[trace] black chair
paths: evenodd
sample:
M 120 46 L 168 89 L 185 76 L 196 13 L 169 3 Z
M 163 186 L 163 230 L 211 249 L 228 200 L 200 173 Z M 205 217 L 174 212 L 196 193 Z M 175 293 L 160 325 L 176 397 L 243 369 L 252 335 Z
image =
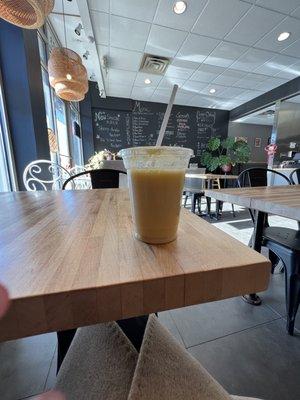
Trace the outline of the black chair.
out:
M 190 196 L 191 198 L 191 210 L 194 214 L 196 211 L 196 205 L 198 210 L 199 216 L 201 213 L 201 201 L 202 197 L 205 197 L 205 180 L 203 179 L 198 178 L 194 177 L 186 177 L 185 179 L 184 188 L 183 192 L 185 196 L 184 207 L 186 207 L 187 201 Z M 210 215 L 210 204 L 211 206 L 210 198 L 206 197 L 207 209 L 208 215 Z
M 290 180 L 293 185 L 300 184 L 300 168 L 296 169 L 290 174 L 289 178 Z M 297 178 L 297 181 L 295 181 L 295 178 Z
M 271 169 L 265 168 L 256 167 L 254 168 L 245 169 L 245 170 L 241 172 L 237 179 L 237 187 L 257 187 L 268 186 L 268 173 L 270 179 L 270 175 L 277 176 L 275 175 L 282 177 L 284 182 L 289 185 L 291 184 L 289 178 L 285 175 L 277 171 Z M 253 224 L 255 221 L 253 211 L 250 208 L 249 211 Z
M 292 229 L 279 227 L 270 227 L 266 216 L 264 223 L 263 233 L 261 245 L 267 247 L 270 252 L 270 259 L 273 266 L 277 258 L 283 262 L 285 272 L 286 294 L 287 320 L 287 332 L 293 336 L 295 319 L 300 301 L 300 232 Z M 283 174 L 277 171 L 261 168 L 252 168 L 242 172 L 238 178 L 238 186 L 243 187 L 249 186 L 252 187 L 267 186 L 268 182 L 268 175 L 274 174 L 281 177 L 287 184 L 291 184 L 290 180 Z M 254 213 L 249 209 L 251 217 L 254 223 Z M 254 294 L 249 296 L 256 296 Z
M 72 176 L 65 181 L 62 188 L 64 190 L 66 189 L 69 183 L 74 181 L 76 188 L 76 179 L 83 176 L 88 176 L 91 181 L 91 189 L 119 188 L 119 178 L 120 174 L 126 174 L 126 172 L 121 170 L 107 169 L 97 169 L 93 170 L 84 171 Z

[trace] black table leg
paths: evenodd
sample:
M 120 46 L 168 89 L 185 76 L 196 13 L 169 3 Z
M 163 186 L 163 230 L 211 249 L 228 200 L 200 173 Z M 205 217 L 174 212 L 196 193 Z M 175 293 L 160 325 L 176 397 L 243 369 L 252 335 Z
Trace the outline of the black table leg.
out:
M 257 210 L 255 218 L 255 223 L 254 232 L 252 238 L 252 245 L 251 247 L 256 251 L 260 253 L 261 251 L 262 236 L 267 214 L 263 212 Z M 261 302 L 261 298 L 255 293 L 251 293 L 253 294 L 245 295 L 243 296 L 243 300 L 252 305 L 260 305 L 262 301 Z
M 142 315 L 144 316 L 135 317 L 127 319 L 121 320 L 116 321 L 117 323 L 139 353 L 141 347 L 149 315 Z
M 66 330 L 57 332 L 58 344 L 57 365 L 57 375 L 69 348 L 76 332 L 76 329 L 72 329 L 70 330 Z

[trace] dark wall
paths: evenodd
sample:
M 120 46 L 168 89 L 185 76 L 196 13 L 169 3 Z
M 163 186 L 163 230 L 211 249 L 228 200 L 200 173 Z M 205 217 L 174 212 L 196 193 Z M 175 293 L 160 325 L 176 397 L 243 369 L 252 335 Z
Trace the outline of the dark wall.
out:
M 20 189 L 24 189 L 22 178 L 23 170 L 28 163 L 39 158 L 45 158 L 49 159 L 49 146 L 48 142 L 45 110 L 37 36 L 36 30 L 23 30 L 0 19 L 0 67 L 2 72 L 3 86 L 8 116 L 8 122 L 10 130 L 15 161 L 17 178 Z
M 151 145 L 155 144 L 158 133 L 167 104 L 137 101 L 130 99 L 108 97 L 104 99 L 100 98 L 95 83 L 90 83 L 89 94 L 81 104 L 81 118 L 83 134 L 83 141 L 85 162 L 97 151 L 106 149 L 116 152 L 124 147 Z M 199 163 L 201 153 L 203 152 L 210 137 L 214 136 L 227 137 L 228 130 L 229 112 L 222 110 L 200 108 L 174 105 L 172 110 L 163 144 L 168 145 L 177 145 L 192 148 Z
M 268 143 L 268 139 L 271 135 L 272 131 L 272 126 L 266 125 L 250 124 L 235 122 L 230 122 L 229 125 L 228 136 L 235 137 L 247 137 L 247 142 L 251 150 L 251 155 L 250 162 L 257 163 L 266 163 L 267 159 L 267 155 L 265 150 L 264 150 Z M 255 147 L 255 139 L 260 137 L 261 141 L 260 147 Z

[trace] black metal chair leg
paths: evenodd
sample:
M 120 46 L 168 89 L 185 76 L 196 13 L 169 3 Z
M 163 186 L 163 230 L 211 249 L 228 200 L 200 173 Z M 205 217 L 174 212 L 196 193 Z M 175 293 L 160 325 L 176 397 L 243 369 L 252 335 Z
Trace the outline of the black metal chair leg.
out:
M 210 218 L 211 218 L 211 199 L 210 197 L 206 197 L 207 209 L 207 213 Z
M 195 213 L 196 203 L 196 194 L 192 194 L 191 210 L 192 213 Z
M 233 217 L 235 218 L 236 216 L 234 206 L 234 204 L 231 204 Z
M 269 251 L 269 258 L 271 262 L 272 265 L 271 269 L 271 273 L 274 274 L 274 271 L 279 261 L 279 259 L 275 253 L 270 250 Z
M 300 280 L 299 276 L 295 275 L 291 275 L 290 278 L 287 273 L 286 276 L 286 286 L 287 308 L 287 330 L 290 335 L 294 335 L 294 328 L 295 320 L 299 305 L 300 299 Z
M 198 214 L 201 215 L 201 200 L 202 196 L 200 194 L 197 198 L 197 204 Z
M 185 195 L 184 206 L 185 208 L 187 203 L 188 197 L 188 195 Z

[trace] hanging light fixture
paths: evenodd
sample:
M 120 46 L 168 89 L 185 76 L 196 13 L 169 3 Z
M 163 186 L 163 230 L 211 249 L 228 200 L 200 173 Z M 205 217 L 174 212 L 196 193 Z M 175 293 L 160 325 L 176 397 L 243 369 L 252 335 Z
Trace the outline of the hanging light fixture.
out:
M 67 41 L 65 17 L 63 0 L 62 0 L 64 32 L 66 47 L 61 48 L 57 47 L 52 49 L 48 63 L 49 82 L 54 89 L 57 95 L 64 100 L 71 101 L 79 101 L 83 100 L 88 90 L 88 78 L 86 69 L 82 63 L 81 57 L 74 51 L 67 47 Z
M 86 68 L 83 66 L 81 58 L 76 52 L 67 48 L 54 48 L 52 49 L 48 64 L 49 80 L 50 84 L 54 89 L 57 95 L 61 98 L 68 101 L 79 101 L 83 100 L 88 90 L 88 80 Z
M 54 4 L 54 0 L 1 0 L 0 5 L 0 17 L 17 26 L 28 29 L 35 29 L 40 27 L 44 24 L 45 20 L 49 13 L 53 10 Z

